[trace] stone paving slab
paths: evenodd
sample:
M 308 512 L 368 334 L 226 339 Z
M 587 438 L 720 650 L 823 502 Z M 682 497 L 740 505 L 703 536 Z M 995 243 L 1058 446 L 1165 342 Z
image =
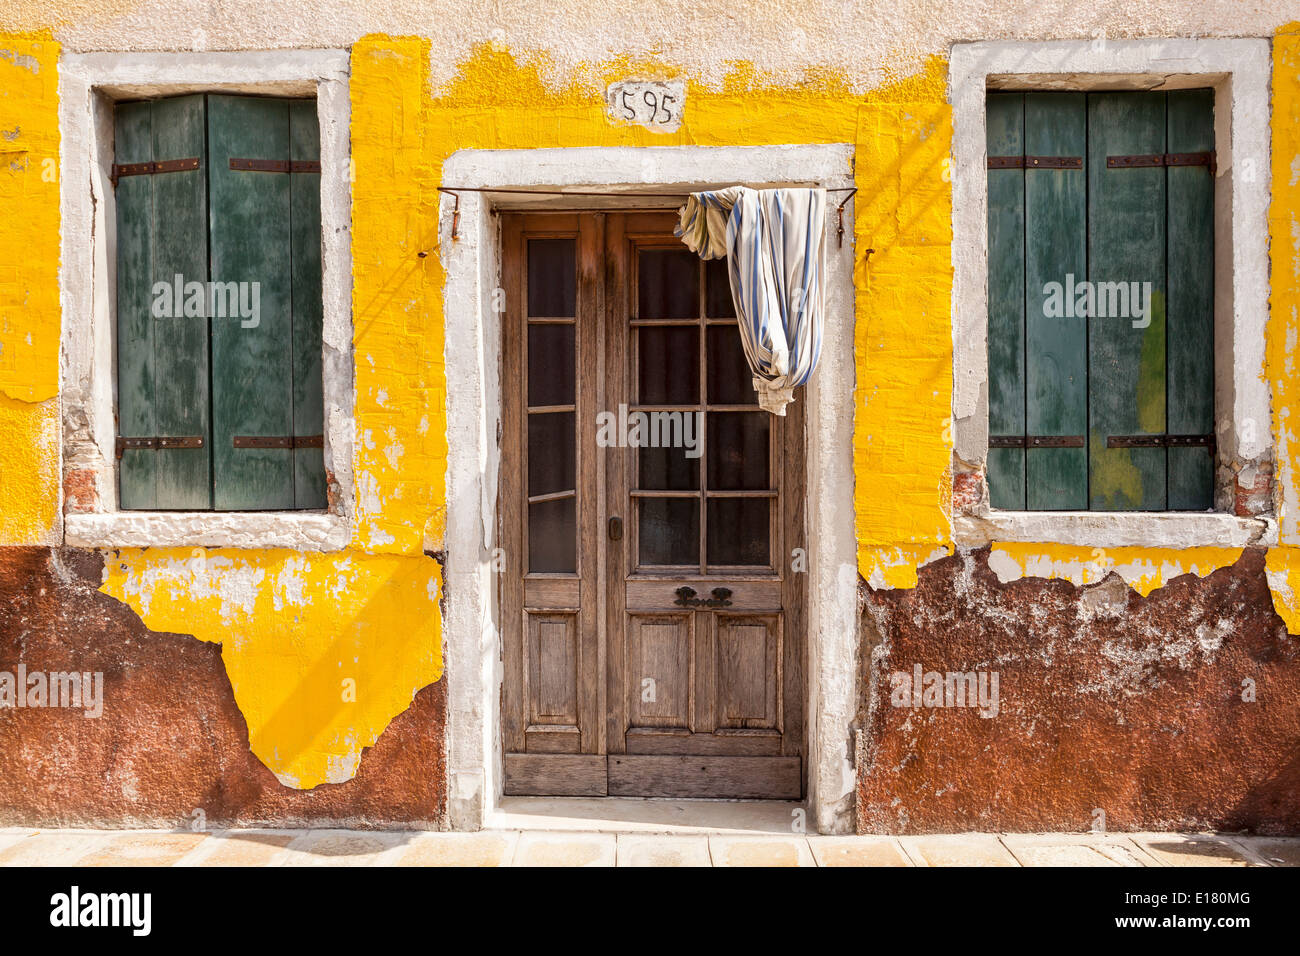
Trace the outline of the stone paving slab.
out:
M 817 865 L 823 867 L 910 867 L 915 865 L 897 841 L 889 837 L 856 837 L 810 836 L 808 842 Z
M 465 833 L 416 831 L 288 830 L 146 831 L 0 829 L 0 866 L 515 866 L 740 866 L 864 866 L 879 867 L 938 866 L 1300 866 L 1300 838 L 1207 834 L 1144 833 L 1126 834 L 969 834 L 852 837 L 770 833 L 611 833 L 556 830 L 499 830 Z
M 806 838 L 801 837 L 772 835 L 752 836 L 715 836 L 709 837 L 709 845 L 714 867 L 812 867 L 817 865 Z
M 1134 841 L 1164 865 L 1177 867 L 1186 866 L 1200 867 L 1211 866 L 1235 867 L 1261 865 L 1260 861 L 1231 839 L 1210 835 L 1140 834 L 1134 836 Z
M 700 836 L 684 836 L 620 834 L 617 840 L 617 865 L 621 867 L 711 867 L 712 863 L 708 838 Z
M 1013 867 L 1020 865 L 1013 854 L 1003 845 L 998 836 L 990 834 L 961 834 L 957 835 L 937 835 L 922 837 L 901 837 L 900 842 L 919 865 L 932 867 L 947 866 Z

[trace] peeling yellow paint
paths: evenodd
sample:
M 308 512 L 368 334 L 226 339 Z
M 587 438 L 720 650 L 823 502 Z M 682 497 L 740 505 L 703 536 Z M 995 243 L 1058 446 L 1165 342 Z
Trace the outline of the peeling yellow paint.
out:
M 1205 547 L 1182 549 L 1135 547 L 1098 548 L 1049 544 L 996 543 L 991 549 L 988 565 L 1003 583 L 1027 577 L 1067 580 L 1078 586 L 1097 583 L 1113 572 L 1119 575 L 1131 588 L 1144 597 L 1182 575 L 1193 574 L 1202 577 L 1237 562 L 1244 549 Z
M 1279 29 L 1273 43 L 1271 183 L 1270 234 L 1271 279 L 1269 321 L 1266 336 L 1266 367 L 1271 393 L 1278 480 L 1292 489 L 1300 478 L 1300 444 L 1297 440 L 1295 412 L 1300 406 L 1300 379 L 1296 366 L 1297 345 L 1300 338 L 1300 23 L 1292 23 Z M 1282 545 L 1300 544 L 1300 515 L 1292 514 L 1290 505 L 1284 500 L 1279 506 L 1279 540 Z
M 60 333 L 59 286 L 59 222 L 57 65 L 60 47 L 48 33 L 36 34 L 0 34 L 0 545 L 54 545 L 59 507 L 58 445 L 59 435 L 58 388 Z
M 919 568 L 934 561 L 952 555 L 952 548 L 947 546 L 918 545 L 920 546 L 880 547 L 865 549 L 860 555 L 860 572 L 871 587 L 877 589 L 909 589 L 917 586 Z
M 438 598 L 442 580 L 438 562 L 422 556 L 368 555 L 356 553 L 306 554 L 284 550 L 188 549 L 121 550 L 107 555 L 104 592 L 130 605 L 149 628 L 220 644 L 236 703 L 247 721 L 252 751 L 286 786 L 308 788 L 324 782 L 341 783 L 355 775 L 364 748 L 372 746 L 393 718 L 408 708 L 418 690 L 442 677 L 442 661 Z

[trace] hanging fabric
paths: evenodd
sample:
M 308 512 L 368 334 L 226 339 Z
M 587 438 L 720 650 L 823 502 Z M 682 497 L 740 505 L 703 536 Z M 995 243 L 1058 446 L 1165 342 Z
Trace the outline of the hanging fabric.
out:
M 760 406 L 775 415 L 785 415 L 785 408 L 793 399 L 793 389 L 808 382 L 820 355 L 824 309 L 823 300 L 825 190 L 801 188 L 756 190 L 744 186 L 692 194 L 682 208 L 676 235 L 703 259 L 727 258 L 731 289 L 742 341 Z

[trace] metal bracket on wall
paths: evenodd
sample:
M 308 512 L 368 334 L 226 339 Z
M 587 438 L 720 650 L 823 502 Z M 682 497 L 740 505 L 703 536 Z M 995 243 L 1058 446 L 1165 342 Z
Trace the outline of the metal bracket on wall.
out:
M 989 436 L 989 448 L 1014 448 L 1061 447 L 1080 448 L 1085 447 L 1085 439 L 1083 435 L 1071 436 Z
M 110 181 L 114 189 L 121 177 L 196 170 L 200 168 L 200 157 L 182 159 L 125 164 L 114 163 L 111 168 Z
M 303 448 L 323 448 L 323 435 L 314 435 L 310 436 L 232 436 L 232 447 L 237 448 L 261 449 L 274 448 L 292 449 Z
M 320 162 L 303 160 L 294 161 L 282 160 L 265 160 L 242 158 L 230 158 L 228 167 L 233 170 L 242 171 L 294 173 L 321 173 Z
M 1207 166 L 1212 176 L 1217 172 L 1215 152 L 1202 152 L 1155 154 L 1139 154 L 1107 156 L 1106 168 L 1176 167 L 1183 166 Z
M 117 436 L 115 444 L 115 457 L 120 461 L 125 450 L 157 450 L 202 448 L 205 440 L 199 436 L 176 437 L 168 436 L 133 437 Z
M 1033 168 L 1056 169 L 1081 169 L 1083 165 L 1083 157 L 1061 156 L 1041 156 L 1024 155 L 1020 156 L 990 156 L 987 160 L 987 169 L 1026 169 Z
M 1192 435 L 1156 435 L 1130 435 L 1108 436 L 1106 448 L 1145 448 L 1206 447 L 1213 451 L 1217 445 L 1214 434 Z

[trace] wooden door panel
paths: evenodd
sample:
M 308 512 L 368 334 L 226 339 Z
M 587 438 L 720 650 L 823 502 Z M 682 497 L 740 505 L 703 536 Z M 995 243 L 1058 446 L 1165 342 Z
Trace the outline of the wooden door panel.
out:
M 780 693 L 782 662 L 780 617 L 776 615 L 739 617 L 719 614 L 714 617 L 716 632 L 713 694 L 717 702 L 715 713 L 715 730 L 761 729 L 776 730 L 780 725 Z
M 669 728 L 684 732 L 690 732 L 693 700 L 694 613 L 685 612 L 678 614 L 628 615 L 627 690 L 630 725 L 635 728 Z
M 687 799 L 726 796 L 737 799 L 799 799 L 802 794 L 801 759 L 796 757 L 706 756 L 674 756 L 625 754 L 608 756 L 608 795 L 613 796 L 663 797 Z
M 607 772 L 606 757 L 599 755 L 563 755 L 506 753 L 504 757 L 504 793 L 508 796 L 603 796 L 607 794 Z
M 803 547 L 803 395 L 783 418 L 758 412 L 735 324 L 725 269 L 682 252 L 672 213 L 504 216 L 504 268 L 507 302 L 504 362 L 502 528 L 507 563 L 502 587 L 503 621 L 518 621 L 516 637 L 506 627 L 504 665 L 505 793 L 563 794 L 792 799 L 802 796 L 802 576 L 788 570 L 790 548 Z M 555 550 L 536 508 L 561 500 L 573 503 L 576 551 L 539 566 L 531 556 Z M 687 427 L 635 433 L 674 436 L 671 443 L 635 439 L 625 430 L 612 445 L 597 424 L 601 414 L 625 421 L 636 415 L 696 416 Z M 575 437 L 574 460 L 550 458 L 562 442 L 551 434 Z M 545 263 L 546 280 L 535 290 L 527 277 Z M 577 273 L 572 285 L 555 271 Z
M 528 725 L 525 730 L 525 749 L 529 752 L 562 753 L 578 753 L 580 749 L 578 686 L 578 627 L 576 614 L 528 613 L 526 626 L 527 664 L 524 675 L 525 693 L 529 709 Z

